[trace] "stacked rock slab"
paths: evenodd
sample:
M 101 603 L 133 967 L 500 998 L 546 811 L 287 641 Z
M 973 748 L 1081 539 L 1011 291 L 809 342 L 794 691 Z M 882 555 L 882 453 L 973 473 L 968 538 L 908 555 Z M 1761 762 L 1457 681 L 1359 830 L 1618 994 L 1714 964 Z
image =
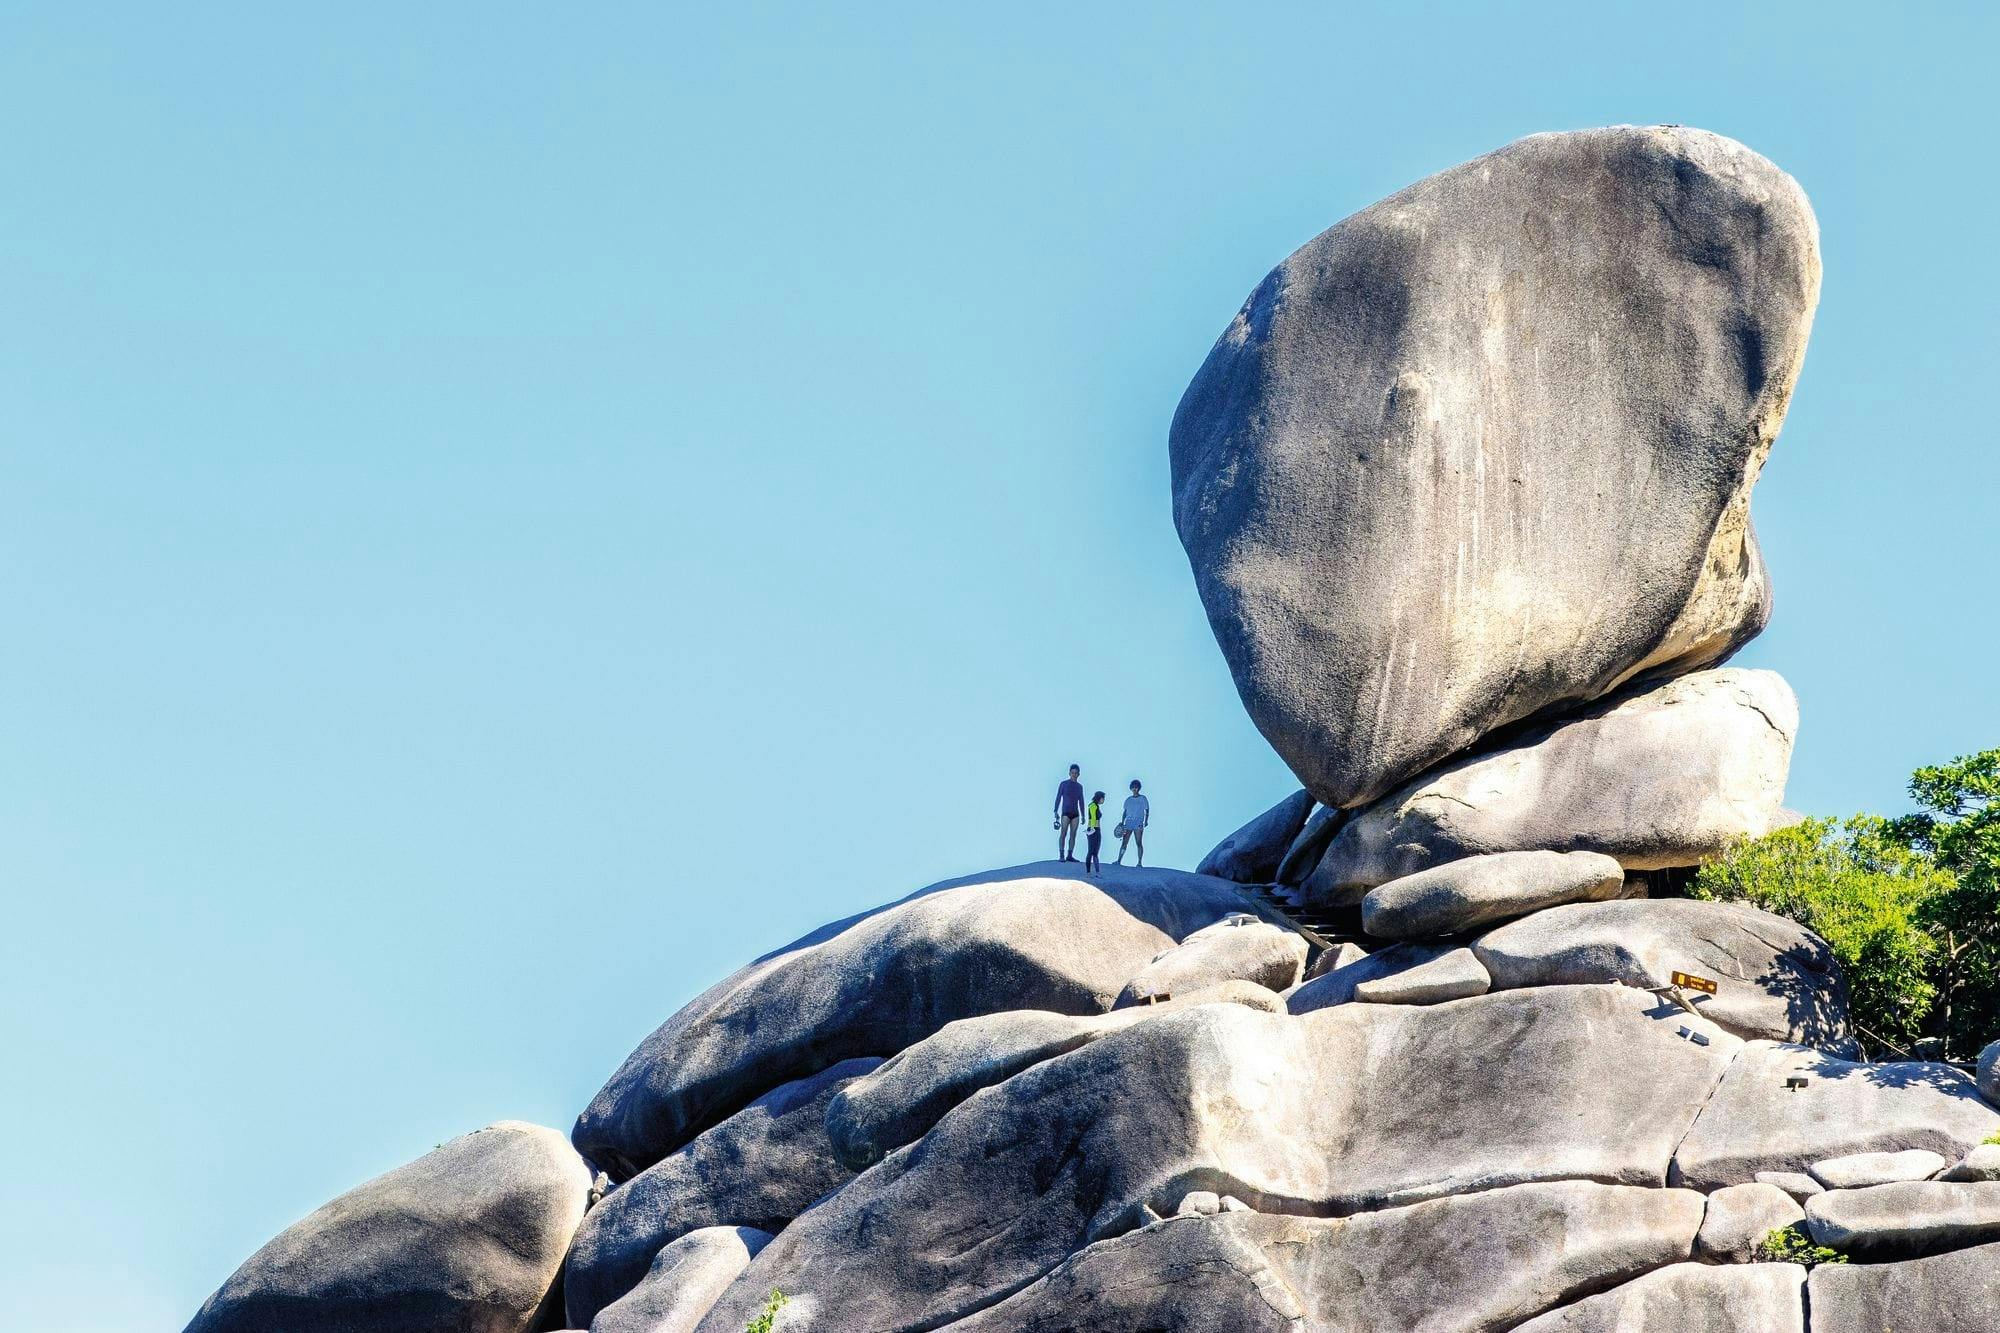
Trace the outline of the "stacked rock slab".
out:
M 1749 492 L 1785 411 L 1819 284 L 1812 214 L 1790 178 L 1737 144 L 1695 130 L 1656 126 L 1535 137 L 1411 187 L 1310 242 L 1254 292 L 1186 394 L 1172 432 L 1176 519 L 1209 614 L 1251 715 L 1306 786 L 1226 839 L 1196 873 L 1040 864 L 955 880 L 821 929 L 722 980 L 645 1039 L 581 1114 L 571 1138 L 511 1125 L 461 1139 L 328 1205 L 255 1254 L 197 1315 L 193 1330 L 538 1333 L 567 1318 L 598 1333 L 739 1333 L 782 1291 L 773 1333 L 1339 1333 L 1381 1330 L 2000 1329 L 2000 1158 L 1982 1142 L 2000 1130 L 2000 1046 L 1973 1077 L 1944 1064 L 1851 1062 L 1845 986 L 1823 940 L 1755 909 L 1645 897 L 1635 871 L 1686 865 L 1777 822 L 1797 709 L 1777 676 L 1714 667 L 1763 624 L 1770 596 L 1748 519 Z M 1246 912 L 1244 885 L 1276 882 L 1365 926 L 1300 985 L 1303 940 Z M 1851 1246 L 1853 1264 L 1764 1263 L 1761 1242 L 1780 1227 Z M 1677 971 L 1713 978 L 1715 995 L 1675 993 Z

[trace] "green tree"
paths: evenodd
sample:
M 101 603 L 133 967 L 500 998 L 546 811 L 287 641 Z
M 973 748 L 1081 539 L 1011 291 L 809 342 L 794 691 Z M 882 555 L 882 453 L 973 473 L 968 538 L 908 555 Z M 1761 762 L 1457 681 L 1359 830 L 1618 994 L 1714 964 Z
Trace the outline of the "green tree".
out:
M 1954 890 L 1956 880 L 1926 851 L 1897 836 L 1890 822 L 1867 815 L 1841 821 L 1812 818 L 1759 839 L 1742 842 L 1700 870 L 1690 890 L 1694 897 L 1747 902 L 1799 922 L 1828 942 L 1848 979 L 1853 1017 L 1868 1046 L 1892 1045 L 1906 1049 L 1921 1033 L 1938 994 L 1930 975 L 1938 949 L 1925 919 L 1935 899 Z
M 1904 845 L 1931 857 L 1954 874 L 1954 886 L 1927 901 L 1923 922 L 1940 950 L 1934 973 L 1939 993 L 1932 1030 L 1944 1040 L 1947 1054 L 1966 1059 L 2000 1035 L 2000 749 L 1991 749 L 1918 771 L 1912 777 L 1908 791 L 1922 809 L 1889 823 L 1890 834 Z

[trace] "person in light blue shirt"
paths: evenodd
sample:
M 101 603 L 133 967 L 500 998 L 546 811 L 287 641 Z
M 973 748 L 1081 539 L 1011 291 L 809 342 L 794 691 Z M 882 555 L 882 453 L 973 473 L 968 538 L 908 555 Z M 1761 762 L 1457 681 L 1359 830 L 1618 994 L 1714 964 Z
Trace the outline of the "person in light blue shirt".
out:
M 1115 863 L 1122 865 L 1128 842 L 1136 844 L 1138 866 L 1143 867 L 1143 832 L 1150 820 L 1150 806 L 1148 798 L 1141 794 L 1141 782 L 1135 778 L 1129 783 L 1130 794 L 1124 803 L 1122 816 L 1116 832 L 1120 838 L 1120 849 Z

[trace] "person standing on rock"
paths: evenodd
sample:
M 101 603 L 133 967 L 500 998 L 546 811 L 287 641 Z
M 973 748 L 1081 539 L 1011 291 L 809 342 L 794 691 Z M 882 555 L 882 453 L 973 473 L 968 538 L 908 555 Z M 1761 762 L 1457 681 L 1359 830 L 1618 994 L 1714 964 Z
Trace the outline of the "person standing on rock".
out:
M 1055 827 L 1059 834 L 1059 862 L 1073 862 L 1079 822 L 1084 804 L 1083 790 L 1079 781 L 1080 767 L 1073 763 L 1069 768 L 1069 777 L 1058 785 L 1054 807 Z
M 1101 790 L 1094 793 L 1087 807 L 1085 816 L 1086 850 L 1085 869 L 1087 874 L 1101 874 L 1100 851 L 1103 834 L 1101 825 L 1102 813 L 1102 803 L 1106 794 Z
M 1116 832 L 1120 839 L 1120 850 L 1115 863 L 1122 865 L 1128 841 L 1136 843 L 1137 865 L 1143 867 L 1143 832 L 1150 818 L 1149 800 L 1141 794 L 1141 782 L 1135 778 L 1129 783 L 1130 794 L 1124 804 L 1122 816 Z

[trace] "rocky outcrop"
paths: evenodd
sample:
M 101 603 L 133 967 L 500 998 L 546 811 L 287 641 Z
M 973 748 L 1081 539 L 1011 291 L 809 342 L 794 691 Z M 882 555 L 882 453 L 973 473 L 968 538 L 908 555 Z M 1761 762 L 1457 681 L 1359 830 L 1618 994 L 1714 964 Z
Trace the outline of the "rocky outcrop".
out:
M 1562 1182 L 1516 1186 L 1339 1219 L 1244 1213 L 1163 1222 L 1086 1248 L 1016 1295 L 947 1327 L 954 1333 L 1244 1333 L 1252 1330 L 1377 1333 L 1381 1330 L 1503 1329 L 1577 1295 L 1685 1257 L 1700 1198 L 1681 1192 Z
M 1778 430 L 1802 358 L 1820 281 L 1816 223 L 1795 182 L 1734 141 L 1683 127 L 1618 128 L 1533 136 L 1409 187 L 1319 235 L 1267 276 L 1223 333 L 1183 397 L 1170 432 L 1175 520 L 1209 618 L 1252 720 L 1313 794 L 1332 806 L 1362 804 L 1508 724 L 1605 695 L 1628 680 L 1716 663 L 1763 627 L 1770 596 L 1748 520 L 1749 493 Z
M 344 1333 L 363 1328 L 381 1333 L 525 1333 L 537 1324 L 587 1204 L 592 1174 L 557 1131 L 517 1122 L 502 1122 L 452 1141 L 335 1199 L 281 1233 L 245 1262 L 201 1308 L 186 1333 Z
M 1621 1286 L 1520 1325 L 1517 1333 L 1751 1333 L 1801 1333 L 1805 1328 L 1805 1268 L 1789 1264 L 1760 1264 L 1722 1268 L 1687 1262 L 1663 1268 Z
M 1847 1062 L 1801 1046 L 1759 1041 L 1745 1044 L 1674 1156 L 1674 1181 L 1705 1192 L 1751 1180 L 1766 1172 L 1801 1172 L 1817 1162 L 1849 1153 L 1925 1148 L 1955 1159 L 2000 1127 L 2000 1115 L 1978 1097 L 1970 1078 L 1948 1065 L 1922 1062 L 1873 1064 Z
M 1722 1264 L 1745 1264 L 1757 1257 L 1757 1249 L 1769 1232 L 1793 1226 L 1803 1221 L 1805 1214 L 1799 1203 L 1780 1187 L 1769 1183 L 1754 1182 L 1721 1188 L 1708 1196 L 1706 1211 L 1696 1238 L 1695 1256 L 1703 1262 Z
M 1196 867 L 1196 873 L 1244 883 L 1261 883 L 1274 881 L 1290 847 L 1302 831 L 1316 804 L 1310 793 L 1301 789 L 1242 826 L 1211 850 Z
M 1450 761 L 1361 810 L 1345 824 L 1303 886 L 1307 900 L 1317 904 L 1357 903 L 1374 886 L 1471 855 L 1524 850 L 1592 851 L 1611 856 L 1630 871 L 1689 865 L 1713 858 L 1733 841 L 1766 833 L 1778 826 L 1798 712 L 1790 687 L 1775 673 L 1730 668 L 1696 674 L 1621 697 L 1584 715 L 1517 738 L 1503 747 Z
M 846 1183 L 853 1173 L 835 1155 L 826 1130 L 827 1107 L 837 1093 L 881 1064 L 873 1058 L 850 1060 L 773 1091 L 609 1193 L 583 1220 L 565 1270 L 565 1300 L 571 1325 L 587 1326 L 598 1312 L 636 1287 L 661 1249 L 690 1231 L 717 1226 L 746 1226 L 775 1233 L 822 1196 Z
M 1569 902 L 1598 901 L 1625 895 L 1624 870 L 1615 859 L 1593 852 L 1519 851 L 1470 857 L 1380 885 L 1362 899 L 1362 924 L 1368 935 L 1393 940 L 1423 939 L 1458 934 Z
M 1308 952 L 1306 940 L 1294 931 L 1278 927 L 1246 914 L 1238 914 L 1197 932 L 1155 957 L 1126 983 L 1114 1004 L 1114 1009 L 1143 1004 L 1237 980 L 1247 981 L 1277 992 L 1299 983 Z
M 1244 907 L 1234 887 L 1224 881 L 1151 868 L 1097 881 L 1048 864 L 937 885 L 891 906 L 827 926 L 737 972 L 696 999 L 643 1042 L 582 1113 L 571 1136 L 581 1153 L 619 1178 L 632 1176 L 759 1095 L 850 1057 L 892 1055 L 955 1019 L 1024 1007 L 1079 1014 L 1105 1011 L 1133 973 L 1178 941 Z
M 2000 1309 L 2000 1243 L 1899 1263 L 1821 1265 L 1812 1271 L 1807 1286 L 1813 1333 L 1883 1333 L 1895 1330 L 1987 1330 L 1996 1326 L 1995 1311 Z
M 692 1333 L 709 1309 L 771 1238 L 770 1233 L 747 1227 L 718 1226 L 691 1231 L 661 1249 L 637 1287 L 599 1313 L 589 1324 L 590 1333 Z
M 1286 998 L 1289 1012 L 1300 1014 L 1354 1001 L 1360 986 L 1424 967 L 1454 952 L 1453 946 L 1444 944 L 1404 943 L 1361 954 L 1343 965 L 1334 967 L 1305 982 Z
M 1363 1003 L 1412 1004 L 1433 1004 L 1485 994 L 1490 988 L 1492 979 L 1471 950 L 1460 947 L 1413 967 L 1388 975 L 1360 981 L 1355 986 L 1353 999 Z
M 1689 993 L 1688 1000 L 1705 1017 L 1737 1035 L 1815 1045 L 1846 1053 L 1851 1048 L 1847 989 L 1830 946 L 1791 921 L 1746 905 L 1671 899 L 1569 904 L 1537 913 L 1478 937 L 1471 947 L 1493 978 L 1494 989 L 1615 981 L 1641 989 L 1666 988 L 1679 970 L 1717 982 L 1716 994 Z
M 1832 1189 L 1806 1202 L 1806 1225 L 1817 1244 L 1870 1260 L 1916 1256 L 2000 1241 L 2000 1182 L 1958 1183 L 1918 1179 L 1851 1189 Z
M 1926 1180 L 1944 1170 L 1949 1162 L 1937 1153 L 1922 1149 L 1911 1149 L 1897 1152 L 1869 1152 L 1845 1155 L 1812 1164 L 1808 1172 L 1828 1190 L 1849 1190 L 1893 1182 Z

